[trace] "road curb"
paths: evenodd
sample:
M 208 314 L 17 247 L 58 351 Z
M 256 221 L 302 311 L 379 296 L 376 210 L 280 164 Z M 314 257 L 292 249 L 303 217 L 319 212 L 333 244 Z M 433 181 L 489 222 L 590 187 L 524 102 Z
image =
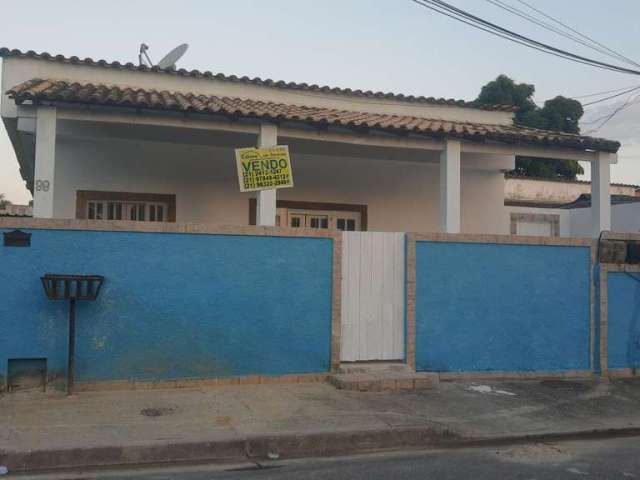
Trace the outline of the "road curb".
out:
M 489 437 L 477 437 L 463 436 L 446 428 L 425 426 L 378 430 L 261 436 L 217 441 L 187 442 L 147 445 L 18 451 L 0 451 L 0 464 L 7 466 L 12 473 L 80 468 L 155 465 L 167 463 L 210 462 L 226 463 L 279 458 L 323 457 L 416 448 L 453 448 L 508 445 L 521 443 L 640 436 L 640 427 L 589 430 Z

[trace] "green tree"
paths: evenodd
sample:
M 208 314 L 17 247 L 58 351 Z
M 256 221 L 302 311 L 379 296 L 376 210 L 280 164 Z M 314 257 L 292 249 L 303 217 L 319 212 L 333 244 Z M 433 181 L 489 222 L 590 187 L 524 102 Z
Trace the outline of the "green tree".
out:
M 4 209 L 7 205 L 9 203 L 8 200 L 5 199 L 5 195 L 1 193 L 0 194 L 0 209 Z
M 539 108 L 532 100 L 536 89 L 532 84 L 517 83 L 506 75 L 500 75 L 494 80 L 483 86 L 476 101 L 481 103 L 511 105 L 516 106 L 515 123 L 523 126 L 576 134 L 580 132 L 579 121 L 584 112 L 581 103 L 572 99 L 559 96 L 545 102 L 543 108 Z M 585 173 L 578 162 L 552 159 L 541 159 L 517 156 L 516 161 L 516 169 L 512 172 L 518 175 L 554 178 L 575 179 L 577 175 Z
M 560 131 L 567 133 L 580 134 L 579 120 L 584 113 L 583 107 L 579 101 L 561 96 L 558 96 L 550 100 L 547 100 L 540 112 L 542 116 L 546 121 L 546 129 Z

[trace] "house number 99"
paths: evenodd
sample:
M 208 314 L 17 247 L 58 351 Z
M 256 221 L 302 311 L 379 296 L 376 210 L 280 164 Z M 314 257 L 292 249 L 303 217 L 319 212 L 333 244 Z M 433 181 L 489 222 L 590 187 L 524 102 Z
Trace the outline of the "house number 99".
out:
M 42 191 L 46 192 L 49 191 L 50 186 L 50 182 L 47 180 L 36 180 L 35 185 L 35 190 L 38 191 Z

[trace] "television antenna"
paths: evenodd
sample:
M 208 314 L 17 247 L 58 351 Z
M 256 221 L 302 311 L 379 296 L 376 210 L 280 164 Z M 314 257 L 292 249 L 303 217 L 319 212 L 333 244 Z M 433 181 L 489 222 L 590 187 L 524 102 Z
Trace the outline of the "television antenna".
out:
M 178 46 L 173 49 L 168 53 L 158 62 L 156 66 L 161 69 L 174 69 L 177 62 L 186 52 L 189 46 L 185 43 Z M 145 65 L 152 68 L 154 66 L 147 52 L 149 48 L 148 44 L 142 43 L 139 50 L 139 66 Z

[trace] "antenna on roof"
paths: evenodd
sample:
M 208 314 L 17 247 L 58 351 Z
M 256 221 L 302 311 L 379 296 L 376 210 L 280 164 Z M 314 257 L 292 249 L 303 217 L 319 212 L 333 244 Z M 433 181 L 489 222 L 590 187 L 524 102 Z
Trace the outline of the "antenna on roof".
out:
M 178 46 L 173 49 L 160 60 L 156 66 L 161 69 L 174 69 L 177 62 L 185 53 L 188 48 L 188 44 L 185 43 Z M 153 63 L 147 53 L 149 46 L 143 43 L 141 43 L 139 51 L 139 66 L 145 65 L 149 67 L 153 67 Z
M 152 63 L 146 51 L 150 48 L 144 43 L 143 42 L 140 46 L 139 51 L 139 64 L 140 66 L 145 65 L 145 58 L 148 65 L 147 66 L 151 67 Z
M 188 48 L 188 44 L 184 43 L 176 47 L 167 54 L 159 61 L 157 66 L 162 69 L 173 69 L 178 60 L 185 54 Z

